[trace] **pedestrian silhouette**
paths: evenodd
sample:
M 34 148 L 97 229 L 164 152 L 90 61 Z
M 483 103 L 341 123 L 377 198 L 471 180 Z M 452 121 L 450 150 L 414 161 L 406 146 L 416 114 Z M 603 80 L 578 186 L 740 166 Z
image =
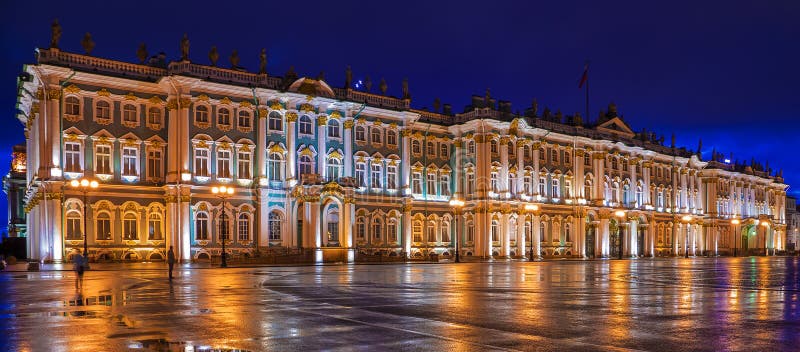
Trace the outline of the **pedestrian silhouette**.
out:
M 76 273 L 76 280 L 75 285 L 76 289 L 82 288 L 84 271 L 86 267 L 85 262 L 85 258 L 82 253 L 83 252 L 79 252 L 74 256 L 73 263 L 73 268 Z
M 175 261 L 175 255 L 173 250 L 173 246 L 170 246 L 169 250 L 167 254 L 167 260 L 169 271 L 169 280 L 172 280 L 173 276 L 172 274 Z

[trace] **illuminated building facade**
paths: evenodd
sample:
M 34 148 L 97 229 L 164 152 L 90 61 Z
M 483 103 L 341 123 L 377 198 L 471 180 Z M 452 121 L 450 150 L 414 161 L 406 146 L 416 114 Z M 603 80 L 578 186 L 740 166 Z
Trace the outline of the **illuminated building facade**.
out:
M 353 260 L 355 252 L 421 258 L 434 254 L 451 256 L 457 247 L 463 257 L 519 257 L 531 254 L 544 257 L 614 257 L 691 255 L 774 254 L 785 248 L 785 185 L 782 178 L 758 167 L 702 160 L 693 151 L 666 145 L 652 134 L 633 132 L 611 104 L 595 124 L 586 124 L 578 114 L 571 116 L 539 110 L 535 103 L 523 114 L 512 114 L 510 103 L 476 95 L 463 113 L 453 113 L 448 105 L 434 112 L 412 108 L 406 83 L 399 98 L 387 96 L 384 81 L 378 94 L 355 88 L 348 68 L 344 88 L 331 87 L 322 79 L 299 77 L 291 71 L 279 78 L 266 74 L 264 57 L 260 74 L 190 62 L 186 44 L 182 61 L 135 64 L 65 52 L 55 48 L 38 50 L 37 63 L 25 67 L 19 83 L 18 119 L 25 125 L 28 155 L 25 181 L 29 258 L 62 262 L 82 248 L 85 232 L 91 258 L 158 261 L 172 245 L 183 262 L 220 256 L 222 234 L 227 232 L 226 250 L 233 258 L 303 250 L 312 261 Z M 87 191 L 85 207 L 82 190 L 69 186 L 69 179 L 97 179 L 100 187 Z M 211 189 L 223 185 L 235 187 L 235 193 L 223 201 Z M 463 207 L 453 208 L 450 200 L 464 200 Z

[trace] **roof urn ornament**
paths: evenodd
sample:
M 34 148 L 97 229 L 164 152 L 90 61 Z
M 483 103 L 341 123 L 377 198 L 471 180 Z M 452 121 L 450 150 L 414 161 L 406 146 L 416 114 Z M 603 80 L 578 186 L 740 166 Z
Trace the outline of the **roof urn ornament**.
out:
M 267 60 L 266 48 L 262 48 L 260 53 L 259 56 L 259 74 L 266 74 Z
M 144 63 L 148 56 L 148 54 L 145 43 L 141 43 L 138 48 L 136 54 L 141 64 L 145 64 Z
M 235 69 L 240 66 L 239 65 L 240 59 L 237 50 L 233 50 L 233 51 L 230 57 L 229 58 L 231 65 L 232 68 Z
M 380 81 L 379 88 L 380 90 L 382 95 L 386 95 L 386 94 L 388 87 L 388 86 L 384 78 L 381 78 L 381 83 Z
M 208 55 L 211 65 L 212 66 L 216 66 L 219 58 L 219 54 L 216 46 L 212 46 Z
M 536 98 L 533 98 L 531 107 L 532 111 L 532 114 L 534 117 L 537 116 L 538 112 L 538 102 Z
M 91 55 L 91 52 L 95 46 L 95 44 L 89 32 L 88 32 L 86 33 L 85 33 L 84 37 L 81 42 L 81 46 L 82 46 L 86 54 L 87 55 Z
M 188 34 L 185 33 L 180 43 L 181 55 L 181 60 L 184 61 L 188 61 L 190 44 L 188 37 Z
M 324 81 L 325 77 L 325 75 L 324 71 L 320 71 L 320 72 L 316 79 L 320 81 Z
M 58 45 L 62 34 L 62 29 L 58 21 L 58 19 L 54 19 L 54 20 L 51 26 L 51 40 L 50 47 L 58 49 Z
M 434 99 L 433 106 L 433 110 L 434 112 L 438 112 L 440 108 L 441 104 L 441 102 L 439 98 L 438 97 Z
M 345 88 L 351 88 L 352 84 L 352 71 L 350 66 L 348 65 L 346 69 L 345 76 Z
M 366 76 L 364 82 L 365 91 L 368 92 L 372 91 L 371 90 L 372 84 L 371 80 L 369 76 Z
M 402 98 L 405 99 L 410 99 L 410 95 L 408 85 L 408 79 L 406 78 L 404 78 L 402 82 Z

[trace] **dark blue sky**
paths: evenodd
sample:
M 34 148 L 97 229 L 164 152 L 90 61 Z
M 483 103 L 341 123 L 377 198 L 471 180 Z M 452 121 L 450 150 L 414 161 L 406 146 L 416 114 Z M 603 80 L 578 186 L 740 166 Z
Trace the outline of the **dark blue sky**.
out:
M 643 128 L 666 135 L 667 144 L 673 131 L 679 144 L 695 150 L 701 137 L 706 159 L 713 147 L 740 160 L 767 160 L 774 169 L 783 168 L 791 194 L 800 195 L 800 164 L 796 155 L 800 105 L 800 70 L 796 69 L 800 50 L 800 1 L 672 1 L 654 5 L 647 1 L 583 2 L 557 1 L 446 1 L 360 2 L 318 1 L 277 2 L 223 1 L 182 3 L 164 0 L 127 2 L 8 1 L 0 5 L 0 112 L 4 122 L 0 134 L 0 172 L 7 173 L 11 145 L 24 142 L 22 127 L 14 118 L 15 79 L 23 64 L 32 62 L 35 46 L 49 46 L 51 20 L 58 18 L 63 28 L 61 49 L 82 53 L 80 42 L 85 32 L 91 32 L 96 45 L 93 55 L 134 62 L 139 43 L 145 42 L 151 54 L 164 51 L 171 60 L 179 55 L 179 39 L 187 32 L 191 42 L 190 60 L 208 64 L 208 51 L 213 44 L 219 48 L 221 66 L 227 66 L 231 50 L 238 49 L 242 66 L 257 71 L 259 49 L 268 48 L 268 73 L 282 76 L 291 65 L 301 75 L 317 76 L 323 70 L 329 84 L 342 86 L 345 66 L 351 64 L 356 79 L 369 75 L 375 92 L 382 76 L 387 80 L 390 94 L 399 95 L 401 79 L 408 77 L 413 107 L 429 107 L 436 96 L 459 112 L 473 94 L 483 95 L 488 86 L 493 97 L 512 101 L 512 110 L 524 110 L 535 96 L 543 106 L 569 114 L 584 111 L 584 94 L 576 87 L 586 58 L 591 59 L 591 119 L 613 99 L 629 124 L 636 130 Z M 7 219 L 3 200 L 1 219 Z

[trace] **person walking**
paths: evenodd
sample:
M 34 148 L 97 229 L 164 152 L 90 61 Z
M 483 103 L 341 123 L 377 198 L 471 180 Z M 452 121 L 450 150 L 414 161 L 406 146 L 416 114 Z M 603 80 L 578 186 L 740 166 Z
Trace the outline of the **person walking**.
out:
M 169 250 L 167 254 L 167 260 L 169 271 L 169 280 L 172 280 L 173 276 L 172 274 L 175 261 L 175 255 L 173 250 L 173 246 L 170 246 Z
M 85 264 L 85 258 L 82 253 L 83 252 L 79 252 L 74 256 L 73 263 L 73 268 L 76 273 L 76 280 L 75 285 L 76 289 L 82 288 L 83 278 L 84 273 L 86 265 Z

